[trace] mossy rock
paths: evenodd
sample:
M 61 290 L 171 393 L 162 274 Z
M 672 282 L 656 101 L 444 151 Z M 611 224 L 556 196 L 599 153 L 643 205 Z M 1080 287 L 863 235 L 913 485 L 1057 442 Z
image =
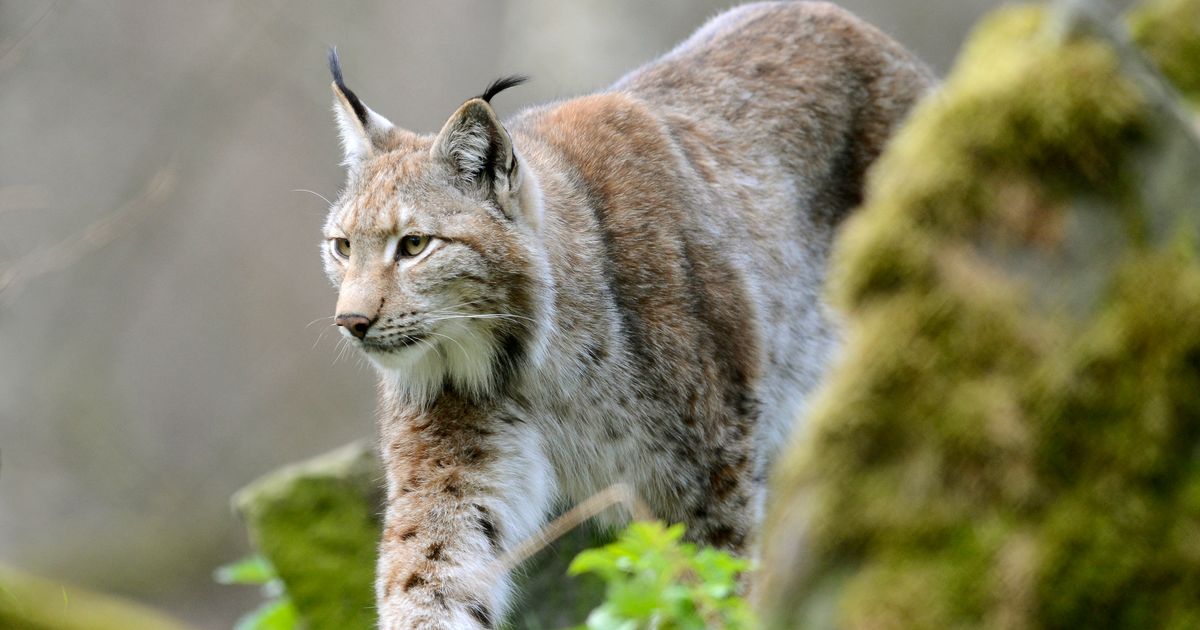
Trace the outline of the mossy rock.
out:
M 1130 29 L 1136 42 L 1184 95 L 1195 105 L 1200 106 L 1200 2 L 1193 0 L 1155 0 L 1138 7 L 1130 16 Z
M 307 629 L 369 630 L 376 627 L 373 583 L 383 508 L 383 468 L 374 449 L 363 443 L 354 443 L 322 456 L 279 469 L 238 492 L 234 498 L 235 509 L 245 518 L 254 546 L 270 561 Z M 580 550 L 611 541 L 611 537 L 579 528 L 532 557 L 515 571 L 517 602 L 507 624 L 519 628 L 561 628 L 580 621 L 602 600 L 603 590 L 600 583 L 586 578 L 566 578 L 566 565 Z
M 1166 90 L 1159 90 L 1102 24 L 1077 30 L 1059 9 L 1020 5 L 996 12 L 975 32 L 942 91 L 920 106 L 872 172 L 865 206 L 848 221 L 835 248 L 829 291 L 848 319 L 845 353 L 813 404 L 806 430 L 778 468 L 758 589 L 761 610 L 770 627 L 859 628 L 1200 627 L 1200 229 L 1200 143 Z
M 157 611 L 112 596 L 104 595 L 0 566 L 0 628 L 7 630 L 187 630 L 188 626 Z
M 359 442 L 322 456 L 275 471 L 238 492 L 234 498 L 235 507 L 247 523 L 253 543 L 272 564 L 300 616 L 311 630 L 375 628 L 373 585 L 376 548 L 381 530 L 380 509 L 383 472 L 372 449 Z

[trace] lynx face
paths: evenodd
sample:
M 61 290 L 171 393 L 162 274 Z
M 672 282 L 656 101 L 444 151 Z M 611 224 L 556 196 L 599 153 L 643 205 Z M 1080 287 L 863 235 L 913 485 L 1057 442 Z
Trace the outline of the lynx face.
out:
M 486 397 L 525 356 L 539 312 L 533 298 L 537 261 L 529 194 L 521 195 L 521 176 L 507 136 L 484 99 L 472 99 L 455 113 L 437 138 L 420 137 L 398 130 L 358 101 L 339 81 L 334 84 L 350 175 L 348 185 L 327 218 L 322 249 L 326 272 L 340 292 L 334 317 L 345 339 L 362 351 L 384 374 L 387 382 L 412 401 L 426 403 L 447 386 L 474 397 Z

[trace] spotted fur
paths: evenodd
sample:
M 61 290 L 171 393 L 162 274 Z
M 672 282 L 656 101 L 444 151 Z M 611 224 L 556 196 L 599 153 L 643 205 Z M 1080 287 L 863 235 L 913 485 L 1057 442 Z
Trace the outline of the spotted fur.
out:
M 910 107 L 934 82 L 925 66 L 880 32 L 828 3 L 782 2 L 746 5 L 714 18 L 679 47 L 598 93 L 524 111 L 502 125 L 488 102 L 502 82 L 462 105 L 435 136 L 402 131 L 358 101 L 337 76 L 335 106 L 349 169 L 348 185 L 329 213 L 326 238 L 349 240 L 350 257 L 340 257 L 336 239 L 323 248 L 328 274 L 340 289 L 337 313 L 345 334 L 378 368 L 381 384 L 381 440 L 387 468 L 387 507 L 376 583 L 383 628 L 489 628 L 506 611 L 509 585 L 494 561 L 542 526 L 556 501 L 579 501 L 616 482 L 628 482 L 663 520 L 687 523 L 690 538 L 741 552 L 752 551 L 769 462 L 802 413 L 805 399 L 838 346 L 836 324 L 822 303 L 821 288 L 830 240 L 840 219 L 860 201 L 864 172 Z M 431 243 L 413 256 L 403 253 L 407 235 L 429 235 Z

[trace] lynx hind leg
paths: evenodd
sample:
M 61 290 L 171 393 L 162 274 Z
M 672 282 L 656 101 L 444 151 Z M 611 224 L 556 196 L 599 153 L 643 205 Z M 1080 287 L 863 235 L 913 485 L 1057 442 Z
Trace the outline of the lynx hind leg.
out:
M 757 537 L 757 530 L 765 498 L 765 484 L 747 471 L 743 474 L 735 473 L 733 469 L 723 465 L 708 472 L 711 478 L 708 487 L 708 495 L 694 504 L 687 520 L 690 539 L 740 555 L 747 555 L 753 553 Z

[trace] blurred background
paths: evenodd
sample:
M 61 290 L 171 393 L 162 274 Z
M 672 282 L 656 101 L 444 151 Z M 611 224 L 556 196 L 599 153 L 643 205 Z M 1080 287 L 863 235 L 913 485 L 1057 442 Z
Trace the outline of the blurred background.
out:
M 323 2 L 292 0 L 178 2 L 0 0 L 0 563 L 118 594 L 163 608 L 201 628 L 227 628 L 260 598 L 254 590 L 214 585 L 212 568 L 247 553 L 246 534 L 229 508 L 230 493 L 275 467 L 328 450 L 374 432 L 374 375 L 356 356 L 337 360 L 336 333 L 328 324 L 336 295 L 322 274 L 317 248 L 324 211 L 342 181 L 324 54 L 338 45 L 349 85 L 374 109 L 410 130 L 435 132 L 455 107 L 500 74 L 529 73 L 534 81 L 497 99 L 502 114 L 511 115 L 523 105 L 595 90 L 667 49 L 731 2 L 684 0 L 496 0 Z M 842 4 L 896 37 L 944 73 L 973 22 L 996 1 L 843 0 Z

